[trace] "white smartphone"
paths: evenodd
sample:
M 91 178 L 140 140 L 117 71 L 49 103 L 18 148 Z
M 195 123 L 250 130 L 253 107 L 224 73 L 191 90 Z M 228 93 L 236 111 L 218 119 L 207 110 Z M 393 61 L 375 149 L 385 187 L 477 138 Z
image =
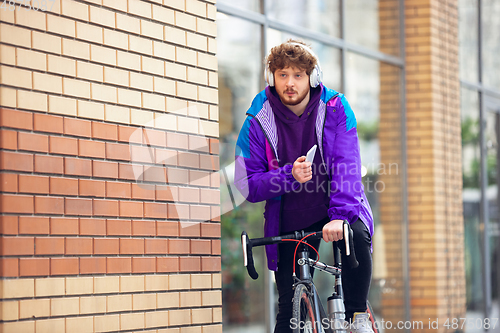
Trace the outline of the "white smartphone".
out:
M 314 158 L 317 147 L 316 143 L 308 152 L 306 156 L 306 160 L 307 162 L 311 162 L 312 163 Z

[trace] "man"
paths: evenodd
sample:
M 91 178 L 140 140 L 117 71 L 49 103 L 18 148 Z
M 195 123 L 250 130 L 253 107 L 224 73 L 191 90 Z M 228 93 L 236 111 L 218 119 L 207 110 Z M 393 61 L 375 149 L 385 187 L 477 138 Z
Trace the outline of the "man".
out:
M 371 240 L 373 233 L 373 216 L 361 182 L 361 164 L 355 117 L 345 97 L 321 84 L 321 70 L 318 59 L 307 45 L 299 41 L 290 40 L 273 48 L 266 59 L 266 79 L 269 85 L 254 98 L 238 138 L 236 150 L 235 185 L 250 203 L 266 200 L 265 214 L 265 237 L 274 236 L 304 229 L 308 231 L 323 231 L 323 239 L 328 242 L 342 239 L 342 222 L 347 219 L 354 233 L 354 245 L 359 264 L 359 268 L 351 269 L 344 265 L 342 275 L 347 321 L 353 321 L 354 332 L 372 331 L 362 324 L 367 321 L 366 302 L 372 273 Z M 266 247 L 268 268 L 274 271 L 279 294 L 277 320 L 275 332 L 290 332 L 290 321 L 292 313 L 293 283 L 292 277 L 294 244 L 283 244 Z M 311 163 L 306 160 L 306 154 L 315 144 L 318 148 Z M 311 243 L 318 249 L 320 241 Z

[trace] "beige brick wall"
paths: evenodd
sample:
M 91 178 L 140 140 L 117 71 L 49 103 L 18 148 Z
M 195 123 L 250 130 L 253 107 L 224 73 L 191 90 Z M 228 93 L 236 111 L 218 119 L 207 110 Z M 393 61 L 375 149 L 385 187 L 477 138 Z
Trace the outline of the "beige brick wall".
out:
M 48 6 L 44 11 L 22 8 L 22 0 L 0 11 L 0 155 L 1 308 L 2 332 L 99 332 L 129 330 L 153 332 L 222 332 L 219 182 L 212 174 L 218 171 L 218 109 L 215 1 L 181 0 L 55 0 L 38 2 Z

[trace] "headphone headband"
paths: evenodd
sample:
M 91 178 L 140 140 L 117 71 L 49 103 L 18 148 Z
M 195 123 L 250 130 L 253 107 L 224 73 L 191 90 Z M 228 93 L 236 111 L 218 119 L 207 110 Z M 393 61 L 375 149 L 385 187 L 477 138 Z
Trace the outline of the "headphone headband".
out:
M 316 63 L 310 75 L 310 87 L 315 88 L 320 84 L 322 80 L 322 71 L 320 66 L 319 59 L 313 51 L 306 45 L 300 43 L 294 42 L 287 42 L 287 44 L 298 46 L 302 48 L 315 58 Z M 269 86 L 274 86 L 274 74 L 270 71 L 268 62 L 266 63 L 265 74 L 265 79 Z

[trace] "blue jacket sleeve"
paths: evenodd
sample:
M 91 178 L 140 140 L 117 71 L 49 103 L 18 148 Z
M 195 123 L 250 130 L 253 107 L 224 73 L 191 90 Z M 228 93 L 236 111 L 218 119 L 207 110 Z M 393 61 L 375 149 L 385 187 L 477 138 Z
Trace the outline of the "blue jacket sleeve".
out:
M 340 219 L 349 221 L 349 223 L 353 223 L 358 219 L 359 215 L 363 191 L 363 187 L 361 179 L 361 161 L 359 144 L 356 126 L 356 120 L 353 112 L 349 104 L 343 95 L 337 105 L 336 124 L 332 124 L 335 128 L 335 137 L 332 150 L 332 161 L 330 161 L 330 175 L 331 184 L 330 201 L 328 213 L 330 220 Z
M 260 127 L 254 119 L 248 116 L 239 134 L 236 146 L 235 157 L 235 175 L 234 182 L 236 187 L 245 198 L 251 202 L 258 202 L 278 197 L 285 193 L 297 188 L 299 184 L 292 175 L 292 165 L 286 165 L 269 171 L 269 165 L 266 153 L 266 138 Z

